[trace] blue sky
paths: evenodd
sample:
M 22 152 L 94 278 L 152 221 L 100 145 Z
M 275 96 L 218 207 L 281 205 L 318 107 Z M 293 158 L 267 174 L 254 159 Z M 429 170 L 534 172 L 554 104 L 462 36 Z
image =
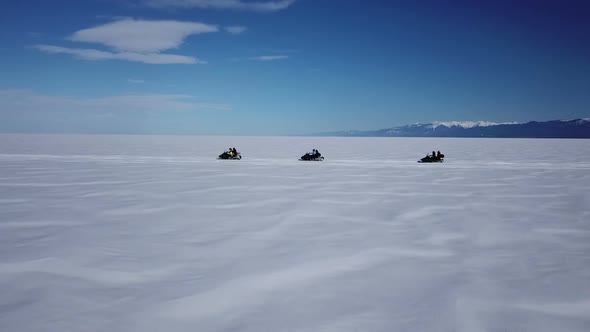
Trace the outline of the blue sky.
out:
M 563 119 L 590 116 L 590 5 L 587 1 L 527 0 L 516 1 L 368 0 L 115 0 L 25 1 L 3 2 L 0 6 L 0 132 L 135 133 L 267 135 L 298 134 L 349 129 L 379 129 L 408 123 L 457 120 L 516 121 Z

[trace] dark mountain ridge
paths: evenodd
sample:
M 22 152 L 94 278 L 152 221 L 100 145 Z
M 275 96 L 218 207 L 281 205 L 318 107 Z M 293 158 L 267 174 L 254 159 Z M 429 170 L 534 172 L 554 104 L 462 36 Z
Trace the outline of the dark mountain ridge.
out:
M 584 119 L 562 120 L 557 120 L 541 122 L 533 121 L 525 123 L 496 123 L 479 121 L 477 122 L 436 122 L 425 124 L 419 123 L 372 131 L 341 131 L 315 134 L 319 136 L 366 137 L 480 137 L 503 138 L 590 138 L 590 118 Z

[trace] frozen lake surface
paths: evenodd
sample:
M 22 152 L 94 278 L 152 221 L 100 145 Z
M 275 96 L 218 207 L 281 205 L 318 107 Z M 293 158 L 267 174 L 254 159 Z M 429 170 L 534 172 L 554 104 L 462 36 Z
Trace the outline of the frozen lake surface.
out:
M 0 135 L 0 331 L 155 331 L 499 331 L 590 331 L 590 140 L 260 137 L 85 136 Z M 447 155 L 444 164 L 419 164 L 415 161 L 434 149 Z M 214 158 L 231 145 L 237 147 L 245 158 L 240 161 L 219 161 Z M 300 162 L 297 157 L 315 147 L 327 158 L 324 162 Z

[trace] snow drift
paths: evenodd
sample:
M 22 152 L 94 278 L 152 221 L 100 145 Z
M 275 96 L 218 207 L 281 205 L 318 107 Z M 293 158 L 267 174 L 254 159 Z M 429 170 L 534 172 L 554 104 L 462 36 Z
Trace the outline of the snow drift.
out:
M 0 331 L 45 331 L 501 331 L 588 331 L 590 324 L 590 194 L 590 140 L 409 139 L 241 137 L 84 136 L 31 136 L 3 135 L 0 144 Z M 215 160 L 219 150 L 235 145 L 246 157 L 238 162 Z M 302 163 L 296 159 L 309 148 L 318 148 L 327 159 L 321 163 Z M 446 154 L 445 164 L 416 164 L 416 160 L 434 149 Z

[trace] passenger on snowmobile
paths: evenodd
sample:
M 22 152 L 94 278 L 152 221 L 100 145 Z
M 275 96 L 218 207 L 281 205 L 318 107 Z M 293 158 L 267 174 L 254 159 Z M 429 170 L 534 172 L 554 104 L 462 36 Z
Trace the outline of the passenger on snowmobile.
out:
M 423 158 L 418 162 L 426 163 L 435 162 L 443 162 L 444 160 L 444 154 L 440 153 L 440 151 L 437 151 L 435 154 L 434 150 L 431 155 L 429 154 L 425 155 L 427 156 Z
M 218 159 L 241 159 L 241 154 L 234 148 L 228 148 L 228 150 L 223 153 L 220 155 L 219 155 Z
M 323 160 L 323 158 L 317 149 L 311 149 L 313 150 L 308 152 L 299 159 L 301 160 Z

